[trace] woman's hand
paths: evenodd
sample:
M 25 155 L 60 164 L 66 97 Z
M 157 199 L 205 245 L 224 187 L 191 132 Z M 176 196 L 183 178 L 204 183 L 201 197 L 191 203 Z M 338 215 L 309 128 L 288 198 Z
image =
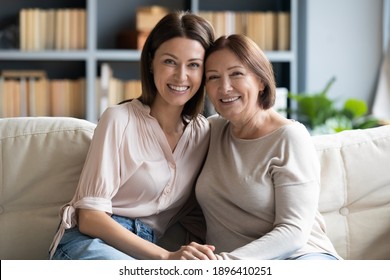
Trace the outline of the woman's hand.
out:
M 179 250 L 175 252 L 171 252 L 168 257 L 168 259 L 173 260 L 217 260 L 217 259 L 216 255 L 212 252 L 215 250 L 215 247 L 211 245 L 205 245 L 199 244 L 195 242 L 191 242 L 190 244 L 181 246 Z

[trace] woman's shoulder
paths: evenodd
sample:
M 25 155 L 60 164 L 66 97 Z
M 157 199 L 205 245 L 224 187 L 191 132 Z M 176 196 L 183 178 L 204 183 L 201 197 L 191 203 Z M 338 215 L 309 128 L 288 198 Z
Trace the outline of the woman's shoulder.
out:
M 199 115 L 195 117 L 190 121 L 189 125 L 192 132 L 192 135 L 196 135 L 196 137 L 201 137 L 199 138 L 208 137 L 210 129 L 210 125 L 206 118 L 203 115 L 199 114 Z
M 310 133 L 305 125 L 297 121 L 294 121 L 284 126 L 279 129 L 279 133 L 274 133 L 275 140 L 276 139 L 282 143 L 289 143 L 289 146 L 294 147 L 292 146 L 305 147 L 309 147 L 313 145 Z
M 228 121 L 222 117 L 218 114 L 214 114 L 214 115 L 209 116 L 207 119 L 210 124 L 210 125 L 215 126 L 221 126 L 225 125 Z
M 292 136 L 301 137 L 308 137 L 311 135 L 305 125 L 297 121 L 293 120 L 292 119 L 291 123 L 285 125 L 281 127 L 281 131 L 285 134 Z
M 123 123 L 128 121 L 128 113 L 127 104 L 120 104 L 122 105 L 117 105 L 111 106 L 105 109 L 98 122 L 98 124 L 116 124 Z
M 201 127 L 205 127 L 208 128 L 209 126 L 209 122 L 208 122 L 206 117 L 204 115 L 200 114 L 199 114 L 193 119 L 196 124 Z
M 141 116 L 143 112 L 148 113 L 145 111 L 147 111 L 149 107 L 143 105 L 140 101 L 136 100 L 132 100 L 132 101 L 108 107 L 103 113 L 100 120 L 104 119 L 111 122 L 121 123 L 127 123 L 131 117 L 131 115 L 140 115 L 134 112 L 141 112 Z
M 134 116 L 134 105 L 130 103 L 125 103 L 118 105 L 111 106 L 106 109 L 101 116 L 98 122 L 98 127 L 106 127 L 106 128 L 110 127 L 113 129 L 118 130 L 116 129 L 122 130 L 126 129 L 131 120 L 137 119 Z

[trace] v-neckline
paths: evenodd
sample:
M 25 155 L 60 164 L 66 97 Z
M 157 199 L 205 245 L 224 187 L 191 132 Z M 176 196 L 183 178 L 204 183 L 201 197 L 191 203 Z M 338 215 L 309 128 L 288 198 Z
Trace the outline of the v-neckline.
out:
M 185 126 L 183 132 L 178 141 L 174 149 L 172 150 L 169 143 L 167 138 L 163 130 L 159 124 L 157 120 L 157 119 L 152 116 L 150 117 L 153 118 L 153 123 L 154 127 L 153 130 L 156 135 L 165 155 L 168 160 L 169 158 L 172 162 L 173 161 L 175 160 L 178 154 L 180 154 L 183 148 L 184 143 L 188 133 L 188 127 L 191 123 L 191 121 L 186 125 Z

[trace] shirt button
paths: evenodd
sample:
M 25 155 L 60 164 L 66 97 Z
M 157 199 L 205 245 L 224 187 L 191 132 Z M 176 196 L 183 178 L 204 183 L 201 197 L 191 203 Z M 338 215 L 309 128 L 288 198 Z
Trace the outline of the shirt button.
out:
M 349 209 L 346 207 L 342 207 L 339 211 L 340 214 L 344 216 L 350 215 L 349 214 Z

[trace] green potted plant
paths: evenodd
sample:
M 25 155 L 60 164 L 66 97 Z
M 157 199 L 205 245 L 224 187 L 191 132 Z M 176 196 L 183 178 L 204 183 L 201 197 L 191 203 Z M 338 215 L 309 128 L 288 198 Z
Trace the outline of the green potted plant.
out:
M 323 134 L 340 132 L 344 130 L 370 128 L 380 125 L 377 119 L 367 114 L 368 110 L 367 103 L 363 100 L 352 98 L 347 99 L 341 108 L 336 108 L 336 100 L 330 99 L 327 95 L 330 88 L 336 79 L 333 76 L 322 91 L 313 94 L 301 93 L 297 94 L 289 93 L 289 98 L 297 103 L 296 109 L 289 111 L 298 118 L 296 119 L 306 125 L 312 134 Z

